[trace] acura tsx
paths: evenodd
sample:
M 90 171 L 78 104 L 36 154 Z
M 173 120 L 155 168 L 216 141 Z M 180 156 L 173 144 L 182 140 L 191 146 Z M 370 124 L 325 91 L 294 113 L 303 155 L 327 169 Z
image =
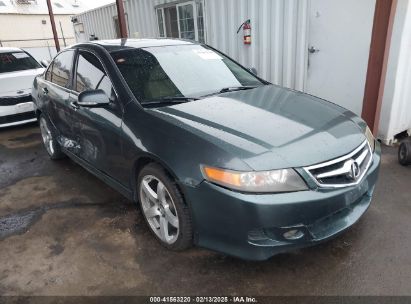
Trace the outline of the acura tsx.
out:
M 37 113 L 45 149 L 53 160 L 67 156 L 133 201 L 138 202 L 148 227 L 163 246 L 172 250 L 181 250 L 196 245 L 245 259 L 264 260 L 278 253 L 317 244 L 334 237 L 353 225 L 369 207 L 377 178 L 380 161 L 380 146 L 363 120 L 348 110 L 319 98 L 271 84 L 220 52 L 206 45 L 181 40 L 163 39 L 92 41 L 75 45 L 57 54 L 44 73 L 34 79 L 32 95 L 37 105 Z

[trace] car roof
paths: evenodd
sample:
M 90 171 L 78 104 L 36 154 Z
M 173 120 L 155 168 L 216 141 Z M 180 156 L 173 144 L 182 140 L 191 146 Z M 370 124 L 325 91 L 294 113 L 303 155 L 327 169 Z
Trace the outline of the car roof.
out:
M 136 48 L 158 47 L 163 46 L 186 45 L 193 45 L 198 43 L 186 40 L 179 39 L 159 38 L 155 39 L 122 39 L 104 40 L 100 40 L 92 41 L 75 45 L 76 46 L 83 46 L 88 44 L 92 44 L 99 45 L 107 49 L 109 52 L 121 50 L 125 49 Z
M 23 52 L 23 50 L 19 48 L 11 47 L 0 47 L 0 53 L 18 52 Z

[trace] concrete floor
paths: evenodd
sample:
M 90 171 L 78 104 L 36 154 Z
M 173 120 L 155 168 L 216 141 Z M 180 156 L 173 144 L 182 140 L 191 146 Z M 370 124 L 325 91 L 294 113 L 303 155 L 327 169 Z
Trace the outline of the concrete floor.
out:
M 198 248 L 180 253 L 170 252 L 160 246 L 153 238 L 134 205 L 70 160 L 51 162 L 43 149 L 37 125 L 0 130 L 0 295 L 218 295 L 390 295 L 411 295 L 411 169 L 398 166 L 396 159 L 396 149 L 385 147 L 379 182 L 372 206 L 361 220 L 350 230 L 335 240 L 319 246 L 277 256 L 265 262 L 246 262 Z

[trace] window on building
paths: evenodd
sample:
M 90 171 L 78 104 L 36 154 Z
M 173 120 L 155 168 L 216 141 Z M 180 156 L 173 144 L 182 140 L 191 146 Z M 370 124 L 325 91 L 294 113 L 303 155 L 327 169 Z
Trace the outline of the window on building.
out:
M 165 21 L 166 37 L 175 38 L 179 38 L 179 32 L 178 23 L 177 10 L 175 6 L 173 7 L 168 7 L 163 9 L 164 11 Z
M 198 36 L 198 41 L 204 43 L 205 43 L 205 35 L 204 22 L 203 3 L 201 2 L 197 4 L 197 18 Z
M 158 8 L 156 9 L 158 28 L 160 37 L 179 38 L 194 40 L 201 42 L 205 42 L 204 27 L 204 11 L 202 2 L 195 2 L 191 1 L 189 2 L 185 2 L 170 6 Z
M 159 32 L 159 36 L 161 37 L 165 37 L 164 19 L 163 16 L 163 10 L 159 9 L 157 11 L 157 17 Z
M 194 12 L 194 8 L 193 4 L 185 4 L 183 5 L 179 5 L 178 8 L 178 14 L 180 33 L 180 37 L 184 39 L 195 40 L 196 40 L 195 25 Z
M 59 8 L 63 8 L 63 6 L 59 3 L 58 2 L 54 2 L 54 5 Z

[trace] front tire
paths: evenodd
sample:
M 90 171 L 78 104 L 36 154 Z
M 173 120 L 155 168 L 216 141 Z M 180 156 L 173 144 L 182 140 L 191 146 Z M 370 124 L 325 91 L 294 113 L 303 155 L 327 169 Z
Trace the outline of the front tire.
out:
M 192 246 L 193 241 L 192 224 L 191 216 L 188 207 L 184 201 L 182 195 L 175 182 L 161 166 L 155 163 L 151 163 L 144 167 L 140 172 L 137 183 L 138 197 L 142 213 L 148 226 L 159 242 L 166 248 L 176 251 L 184 250 Z
M 398 157 L 399 163 L 404 166 L 406 166 L 411 165 L 411 142 L 407 141 L 406 141 L 402 143 L 401 144 L 399 148 L 398 155 Z
M 65 155 L 62 151 L 54 131 L 51 126 L 51 124 L 47 118 L 42 114 L 41 114 L 39 118 L 39 123 L 44 146 L 49 156 L 52 160 L 56 160 L 61 159 L 65 157 Z

